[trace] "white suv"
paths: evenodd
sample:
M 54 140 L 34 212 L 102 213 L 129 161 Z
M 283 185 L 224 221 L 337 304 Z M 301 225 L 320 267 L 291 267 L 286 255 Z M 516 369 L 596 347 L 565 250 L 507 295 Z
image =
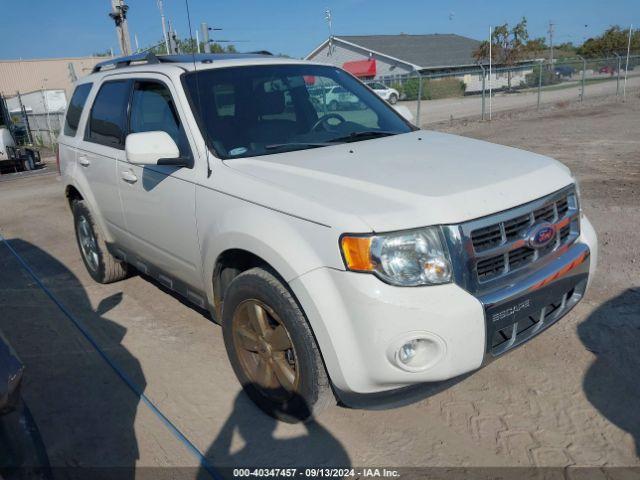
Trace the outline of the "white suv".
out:
M 593 275 L 597 253 L 596 233 L 580 209 L 577 184 L 566 167 L 547 157 L 499 145 L 417 129 L 349 73 L 335 67 L 267 56 L 222 54 L 191 56 L 137 56 L 106 61 L 77 83 L 59 140 L 59 159 L 64 187 L 74 216 L 79 249 L 90 275 L 102 284 L 122 279 L 135 270 L 148 274 L 198 306 L 208 308 L 222 328 L 229 359 L 244 389 L 266 412 L 289 421 L 306 418 L 337 397 L 348 403 L 354 396 L 447 379 L 470 372 L 533 337 L 561 318 L 582 298 Z M 318 84 L 339 86 L 358 98 L 364 108 L 334 113 L 308 93 Z
M 379 82 L 367 82 L 367 86 L 368 86 L 379 96 L 393 105 L 396 104 L 399 98 L 399 92 L 395 89 L 387 86 Z

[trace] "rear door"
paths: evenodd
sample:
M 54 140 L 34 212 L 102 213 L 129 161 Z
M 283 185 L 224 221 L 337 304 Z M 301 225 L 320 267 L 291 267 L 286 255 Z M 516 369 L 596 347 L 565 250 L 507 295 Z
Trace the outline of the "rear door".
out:
M 148 271 L 170 287 L 187 294 L 192 291 L 184 292 L 184 283 L 198 290 L 202 289 L 201 260 L 195 218 L 195 179 L 199 172 L 193 167 L 195 161 L 191 141 L 185 128 L 184 115 L 171 82 L 165 82 L 163 75 L 146 74 L 133 80 L 129 119 L 128 134 L 152 131 L 163 131 L 169 134 L 179 147 L 180 156 L 191 159 L 191 168 L 162 165 L 140 166 L 129 163 L 125 157 L 118 160 L 118 183 L 127 229 L 126 245 L 134 252 L 137 258 L 129 260 L 141 270 L 158 269 L 164 274 Z
M 117 242 L 122 238 L 125 230 L 125 223 L 118 191 L 117 172 L 117 161 L 124 159 L 124 145 L 126 126 L 126 112 L 131 84 L 129 80 L 124 79 L 106 80 L 101 84 L 93 102 L 86 124 L 83 142 L 78 146 L 77 158 L 76 177 L 84 179 L 90 188 L 92 206 L 102 218 L 103 224 L 108 230 L 107 234 Z
M 92 83 L 86 83 L 77 85 L 73 93 L 66 112 L 64 125 L 58 140 L 58 148 L 60 164 L 60 170 L 63 175 L 70 177 L 75 173 L 77 150 L 78 146 L 81 141 L 81 135 L 78 131 L 80 126 L 82 114 L 93 85 Z

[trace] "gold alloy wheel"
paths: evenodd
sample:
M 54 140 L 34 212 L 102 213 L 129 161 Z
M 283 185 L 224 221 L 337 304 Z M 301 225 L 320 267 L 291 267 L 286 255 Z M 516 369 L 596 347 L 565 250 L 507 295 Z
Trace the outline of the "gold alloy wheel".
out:
M 277 314 L 267 305 L 257 299 L 249 299 L 241 303 L 235 310 L 232 322 L 232 330 L 234 345 L 242 368 L 245 374 L 258 388 L 266 396 L 281 399 L 289 398 L 297 389 L 299 382 L 299 373 L 295 351 L 289 334 Z

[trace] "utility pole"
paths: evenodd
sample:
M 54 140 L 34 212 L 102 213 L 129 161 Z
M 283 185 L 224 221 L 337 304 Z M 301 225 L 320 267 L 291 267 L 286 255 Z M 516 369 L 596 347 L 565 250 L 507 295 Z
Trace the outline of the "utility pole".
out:
M 169 46 L 169 42 L 167 34 L 166 26 L 166 22 L 163 9 L 163 0 L 157 0 L 157 5 L 160 12 L 161 19 L 162 23 L 162 30 L 164 42 L 165 43 L 166 53 L 168 54 L 170 53 Z
M 548 31 L 549 37 L 550 59 L 550 69 L 553 74 L 554 68 L 554 55 L 553 38 L 555 25 L 550 20 L 549 23 L 549 27 Z
M 169 53 L 172 54 L 176 54 L 180 53 L 179 50 L 178 37 L 177 32 L 175 32 L 172 25 L 170 21 L 169 22 L 168 38 L 169 42 Z
M 211 53 L 211 41 L 209 35 L 209 31 L 222 31 L 222 28 L 211 27 L 210 28 L 206 22 L 202 22 L 200 27 L 202 36 L 202 40 L 204 45 L 204 53 Z
M 131 55 L 131 46 L 130 39 L 126 17 L 129 7 L 125 4 L 124 0 L 111 0 L 112 11 L 108 15 L 114 20 L 119 43 L 122 54 L 126 56 Z
M 201 33 L 204 46 L 204 53 L 211 53 L 211 47 L 209 41 L 209 29 L 207 23 L 203 22 L 201 24 Z

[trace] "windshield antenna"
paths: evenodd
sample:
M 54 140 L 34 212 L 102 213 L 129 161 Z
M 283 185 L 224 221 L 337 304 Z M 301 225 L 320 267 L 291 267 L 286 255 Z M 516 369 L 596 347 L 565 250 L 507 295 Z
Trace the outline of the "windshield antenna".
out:
M 198 74 L 197 69 L 195 55 L 195 50 L 196 49 L 192 48 L 192 58 L 195 76 L 197 94 L 198 98 L 198 107 L 200 112 L 202 112 L 201 98 L 200 94 Z M 189 33 L 191 42 L 193 47 L 199 49 L 199 45 L 195 45 L 195 42 L 193 36 L 190 15 L 189 4 L 188 0 L 185 0 L 188 21 L 189 27 Z M 205 155 L 207 167 L 207 178 L 210 178 L 212 171 L 210 165 L 209 157 L 208 138 L 205 138 Z M 204 135 L 208 137 L 208 133 L 205 128 Z

